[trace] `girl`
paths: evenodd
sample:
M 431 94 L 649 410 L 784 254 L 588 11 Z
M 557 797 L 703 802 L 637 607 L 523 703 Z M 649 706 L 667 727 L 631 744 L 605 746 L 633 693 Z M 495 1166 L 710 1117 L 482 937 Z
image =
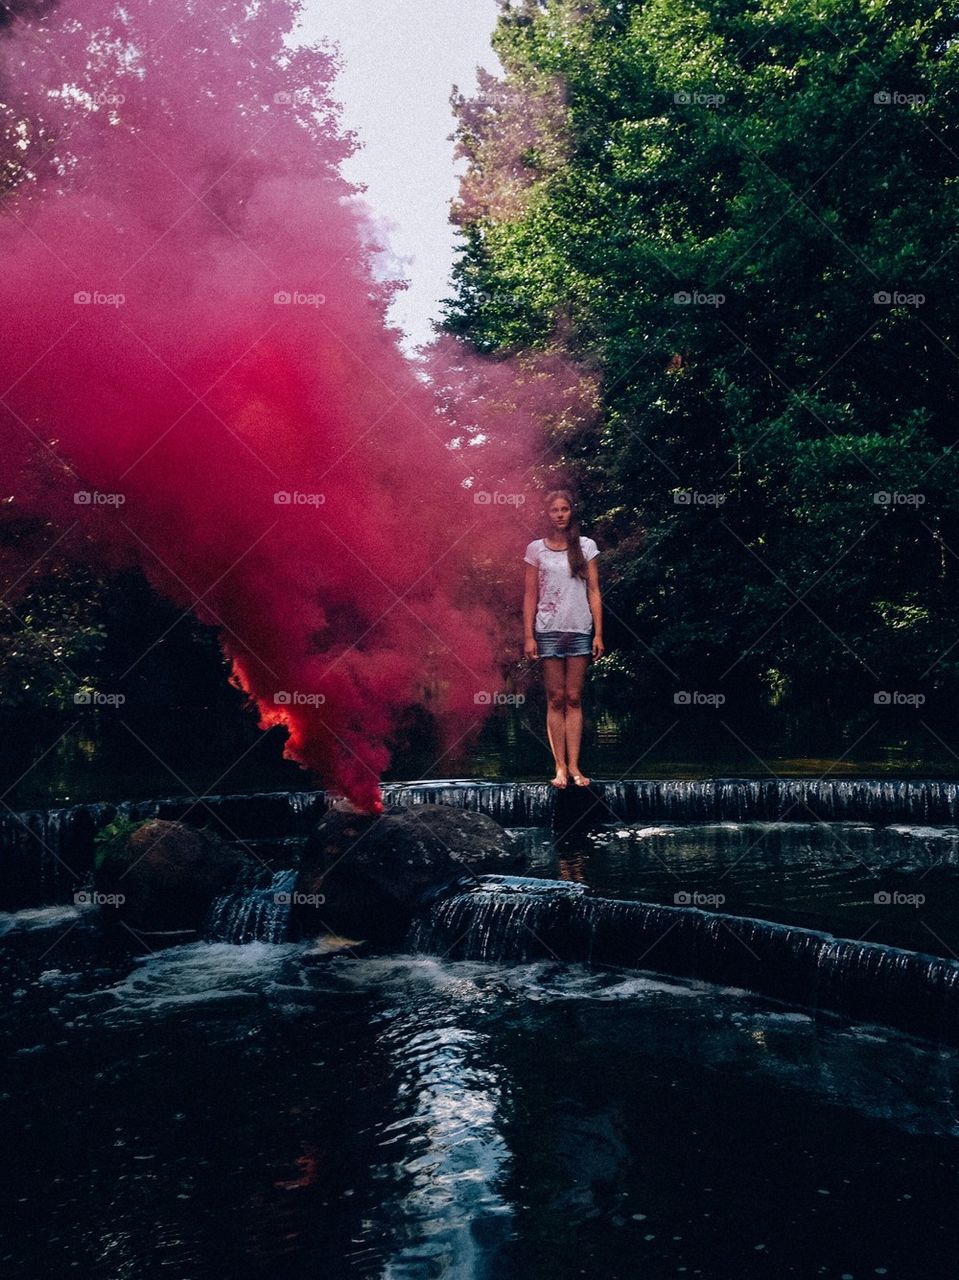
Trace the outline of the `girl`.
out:
M 547 536 L 529 543 L 525 553 L 526 573 L 524 603 L 524 656 L 542 659 L 547 701 L 547 734 L 557 768 L 552 785 L 565 788 L 571 776 L 575 785 L 586 787 L 591 780 L 580 772 L 579 755 L 582 733 L 582 688 L 589 659 L 603 656 L 601 598 L 596 561 L 599 549 L 591 538 L 581 537 L 571 494 L 564 489 L 548 493 L 545 504 Z

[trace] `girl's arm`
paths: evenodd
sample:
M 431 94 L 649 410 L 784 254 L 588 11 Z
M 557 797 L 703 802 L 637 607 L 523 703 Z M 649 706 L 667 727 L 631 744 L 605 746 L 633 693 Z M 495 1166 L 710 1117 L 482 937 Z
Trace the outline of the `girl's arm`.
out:
M 537 657 L 537 652 L 534 631 L 535 616 L 538 600 L 538 570 L 536 566 L 527 564 L 526 568 L 523 613 L 524 637 L 524 656 L 529 657 Z
M 593 644 L 592 649 L 594 658 L 601 657 L 604 651 L 602 636 L 602 603 L 596 559 L 595 557 L 587 563 L 587 595 L 594 628 Z

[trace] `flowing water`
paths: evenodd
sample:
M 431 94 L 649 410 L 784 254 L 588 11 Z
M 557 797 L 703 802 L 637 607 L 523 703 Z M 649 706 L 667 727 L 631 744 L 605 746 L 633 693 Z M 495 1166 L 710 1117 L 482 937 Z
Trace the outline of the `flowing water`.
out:
M 405 1280 L 697 1276 L 726 1280 L 781 1276 L 937 1280 L 954 1274 L 959 1240 L 959 1051 L 948 1043 L 959 937 L 959 839 L 952 791 L 918 782 L 805 792 L 806 821 L 777 820 L 795 797 L 730 780 L 684 791 L 638 781 L 609 794 L 601 822 L 557 838 L 549 824 L 549 794 L 530 787 L 443 783 L 443 798 L 508 817 L 524 874 L 486 877 L 475 892 L 437 902 L 413 927 L 401 954 L 378 955 L 327 940 L 283 942 L 295 854 L 324 803 L 318 794 L 208 798 L 205 818 L 269 865 L 213 903 L 204 940 L 153 952 L 124 931 L 103 931 L 97 909 L 72 896 L 88 875 L 94 817 L 88 809 L 32 816 L 3 851 L 19 887 L 0 923 L 0 1108 L 6 1148 L 1 1260 L 3 1276 L 74 1275 L 99 1280 L 176 1276 L 199 1280 L 371 1276 Z M 882 1019 L 910 1023 L 933 988 L 942 998 L 922 1039 Z M 435 785 L 394 790 L 392 800 L 415 804 L 440 799 Z M 762 995 L 750 957 L 745 942 L 779 985 Z M 175 816 L 173 801 L 143 803 L 143 812 Z M 873 999 L 852 1017 L 842 1000 Z M 707 974 L 681 971 L 691 955 Z M 39 837 L 45 864 L 29 861 Z
M 224 941 L 239 944 L 255 941 L 282 943 L 287 936 L 292 894 L 297 876 L 296 869 L 285 869 L 275 872 L 257 867 L 252 873 L 244 873 L 234 889 L 214 900 L 206 922 L 205 935 L 210 941 Z
M 7 1196 L 3 1275 L 73 1274 L 96 1277 L 388 1276 L 392 1277 L 757 1276 L 946 1276 L 959 1243 L 954 1207 L 959 1181 L 956 1055 L 877 1028 L 834 1026 L 737 991 L 692 981 L 549 962 L 503 965 L 424 956 L 324 957 L 303 945 L 197 943 L 135 958 L 107 950 L 84 914 L 65 907 L 45 915 L 8 917 L 3 969 Z
M 513 828 L 512 835 L 522 851 L 523 868 L 538 875 L 583 883 L 601 895 L 676 905 L 682 904 L 831 932 L 843 938 L 865 939 L 954 959 L 959 955 L 959 827 L 895 823 L 876 825 L 860 822 L 641 822 L 614 822 L 558 844 L 547 827 Z

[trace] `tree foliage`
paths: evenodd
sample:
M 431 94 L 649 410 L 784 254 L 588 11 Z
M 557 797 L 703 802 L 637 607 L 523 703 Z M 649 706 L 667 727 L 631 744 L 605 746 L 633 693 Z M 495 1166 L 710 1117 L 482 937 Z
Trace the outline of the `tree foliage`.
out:
M 959 249 L 959 113 L 955 14 L 928 0 L 890 7 L 879 0 L 548 0 L 503 5 L 494 43 L 506 72 L 502 85 L 484 81 L 472 102 L 456 98 L 466 197 L 454 209 L 464 237 L 443 325 L 488 352 L 555 343 L 559 316 L 569 357 L 599 359 L 605 383 L 602 421 L 565 442 L 564 463 L 579 485 L 590 526 L 604 543 L 610 631 L 651 685 L 751 690 L 856 700 L 886 687 L 957 692 L 956 562 L 959 557 L 956 444 L 959 297 L 953 283 Z M 517 130 L 500 128 L 504 109 L 514 119 L 523 94 L 531 97 L 529 145 L 517 164 Z

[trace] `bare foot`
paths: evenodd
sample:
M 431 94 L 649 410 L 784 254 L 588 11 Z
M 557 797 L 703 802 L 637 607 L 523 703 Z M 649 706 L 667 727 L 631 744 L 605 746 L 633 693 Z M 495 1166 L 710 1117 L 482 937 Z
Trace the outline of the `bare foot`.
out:
M 589 786 L 590 782 L 590 779 L 577 771 L 571 771 L 571 775 L 575 784 L 581 787 Z
M 557 766 L 557 771 L 555 776 L 552 780 L 552 786 L 559 788 L 566 788 L 568 781 L 568 772 L 566 766 Z

